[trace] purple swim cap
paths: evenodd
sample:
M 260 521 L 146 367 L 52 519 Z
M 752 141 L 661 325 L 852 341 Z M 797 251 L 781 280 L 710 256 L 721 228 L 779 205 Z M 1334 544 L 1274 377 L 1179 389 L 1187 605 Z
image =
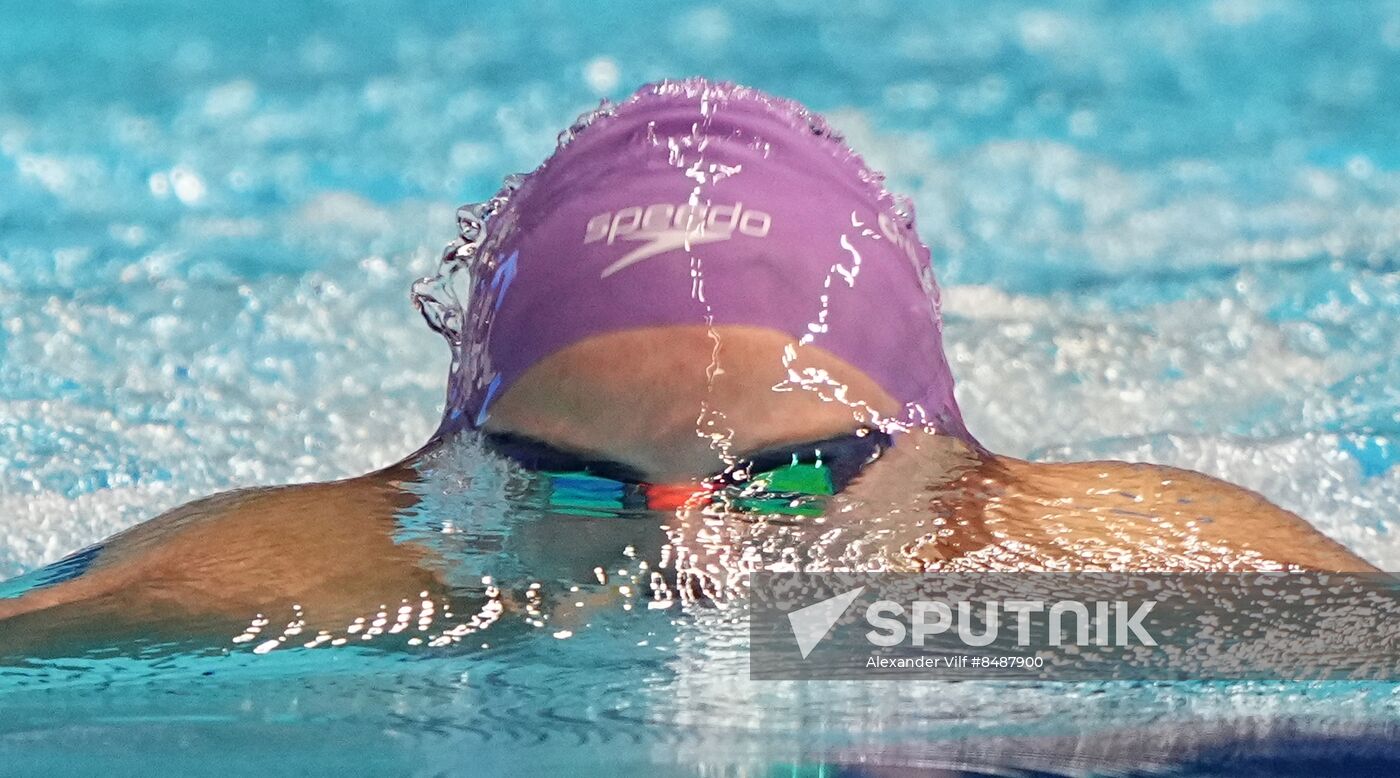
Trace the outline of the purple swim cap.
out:
M 535 363 L 592 335 L 659 325 L 754 325 L 786 333 L 801 347 L 815 344 L 864 372 L 904 406 L 896 418 L 868 419 L 890 430 L 924 427 L 970 440 L 954 401 L 952 377 L 942 348 L 938 292 L 927 249 L 914 230 L 912 210 L 885 191 L 881 179 L 816 116 L 797 103 L 740 86 L 695 79 L 650 84 L 616 107 L 605 106 L 566 131 L 556 152 L 535 172 L 509 182 L 496 199 L 464 214 L 463 239 L 450 247 L 447 256 L 473 268 L 466 318 L 458 324 L 447 416 L 439 434 L 486 423 L 493 402 Z M 789 386 L 824 391 L 823 378 L 789 368 Z

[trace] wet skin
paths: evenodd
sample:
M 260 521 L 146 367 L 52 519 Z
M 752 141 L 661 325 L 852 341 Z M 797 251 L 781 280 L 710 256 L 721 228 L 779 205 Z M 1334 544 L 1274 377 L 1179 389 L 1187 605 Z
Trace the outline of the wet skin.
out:
M 807 563 L 931 571 L 1094 570 L 1373 570 L 1371 566 L 1293 515 L 1251 492 L 1188 470 L 1117 462 L 1042 464 L 993 455 L 953 437 L 912 431 L 831 501 L 820 521 L 728 514 L 694 505 L 632 521 L 544 515 L 516 525 L 505 550 L 538 580 L 591 582 L 597 569 L 645 559 L 683 599 L 722 600 L 743 594 L 745 572 L 799 547 Z M 183 646 L 228 646 L 235 635 L 244 643 L 360 640 L 378 618 L 377 644 L 400 642 L 476 616 L 480 625 L 528 605 L 519 591 L 491 596 L 449 584 L 451 563 L 422 542 L 403 538 L 398 520 L 431 488 L 423 473 L 462 441 L 445 440 L 398 466 L 340 482 L 233 492 L 190 503 L 108 539 L 89 570 L 71 580 L 0 601 L 0 657 L 62 655 L 99 645 L 166 643 Z M 799 443 L 852 431 L 895 405 L 871 380 L 830 355 L 807 346 L 785 365 L 786 336 L 746 327 L 670 328 L 617 333 L 580 342 L 535 367 L 498 401 L 488 428 L 531 435 L 565 448 L 633 465 L 658 482 L 685 482 L 722 470 L 727 458 L 782 443 Z M 557 610 L 553 629 L 582 620 L 579 611 Z M 804 388 L 783 382 L 792 375 L 822 379 Z M 589 597 L 597 605 L 617 595 Z

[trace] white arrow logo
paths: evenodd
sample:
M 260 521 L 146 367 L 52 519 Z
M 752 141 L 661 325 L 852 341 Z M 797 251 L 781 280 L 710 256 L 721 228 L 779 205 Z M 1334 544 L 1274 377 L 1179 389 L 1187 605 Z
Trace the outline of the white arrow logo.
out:
M 634 241 L 648 241 L 645 245 L 639 247 L 626 254 L 603 270 L 600 277 L 606 278 L 621 270 L 646 259 L 682 248 L 688 249 L 693 245 L 729 240 L 733 235 L 733 231 L 706 231 L 703 227 L 688 231 L 683 229 L 628 234 L 620 236 L 625 240 Z
M 788 616 L 802 658 L 806 659 L 813 649 L 818 645 L 853 602 L 866 588 L 862 586 L 855 589 L 818 602 L 791 612 Z

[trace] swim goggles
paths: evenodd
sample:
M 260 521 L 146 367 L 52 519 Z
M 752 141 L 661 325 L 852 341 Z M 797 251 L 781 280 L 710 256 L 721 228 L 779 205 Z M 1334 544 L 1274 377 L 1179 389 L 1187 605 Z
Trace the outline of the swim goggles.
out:
M 722 472 L 691 483 L 661 484 L 647 482 L 641 473 L 629 465 L 575 454 L 525 436 L 508 433 L 483 433 L 487 449 L 541 475 L 546 491 L 547 506 L 552 509 L 581 516 L 611 516 L 638 510 L 669 511 L 684 507 L 716 506 L 735 511 L 801 517 L 820 515 L 825 509 L 827 497 L 840 493 L 869 465 L 894 444 L 889 434 L 865 427 L 851 434 L 799 444 L 766 449 L 741 457 Z

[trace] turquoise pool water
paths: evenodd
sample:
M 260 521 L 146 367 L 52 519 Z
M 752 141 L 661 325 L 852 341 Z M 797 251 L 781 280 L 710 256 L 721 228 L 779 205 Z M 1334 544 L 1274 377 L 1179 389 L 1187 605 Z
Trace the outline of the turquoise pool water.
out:
M 1400 564 L 1392 521 L 1400 502 L 1400 151 L 1400 2 L 1181 2 L 733 3 L 307 3 L 193 9 L 169 2 L 0 3 L 0 578 L 24 572 L 185 500 L 237 486 L 342 477 L 395 461 L 427 439 L 439 416 L 448 352 L 408 305 L 409 282 L 431 271 L 459 203 L 489 196 L 504 174 L 534 167 L 577 112 L 652 79 L 696 73 L 742 81 L 802 100 L 824 114 L 915 202 L 945 288 L 946 337 L 968 426 L 993 450 L 1043 458 L 1126 457 L 1192 467 L 1256 488 L 1388 570 Z M 377 654 L 348 649 L 76 661 L 0 670 L 0 773 L 371 770 L 420 774 L 564 770 L 608 775 L 619 767 L 711 774 L 871 770 L 870 765 L 976 765 L 1084 772 L 1108 765 L 1160 772 L 1312 771 L 1322 759 L 1348 758 L 1356 769 L 1392 765 L 1400 702 L 1392 685 L 1284 684 L 933 685 L 749 683 L 742 624 L 731 611 L 610 615 L 565 640 L 546 635 L 483 654 Z M 438 512 L 501 510 L 443 488 Z

